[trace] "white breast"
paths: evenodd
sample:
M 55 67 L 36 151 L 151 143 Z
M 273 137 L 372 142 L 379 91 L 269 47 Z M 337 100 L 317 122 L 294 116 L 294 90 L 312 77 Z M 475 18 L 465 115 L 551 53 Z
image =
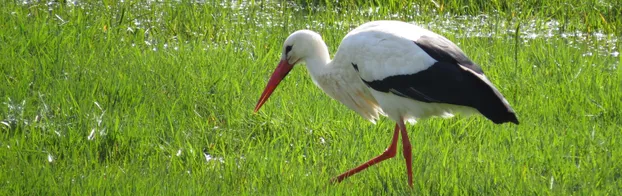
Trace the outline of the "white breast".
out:
M 371 94 L 369 90 L 361 80 L 352 67 L 345 67 L 342 65 L 333 65 L 326 68 L 332 70 L 321 73 L 323 74 L 312 75 L 315 83 L 327 94 L 361 115 L 364 118 L 374 123 L 378 118 L 383 113 L 377 102 Z

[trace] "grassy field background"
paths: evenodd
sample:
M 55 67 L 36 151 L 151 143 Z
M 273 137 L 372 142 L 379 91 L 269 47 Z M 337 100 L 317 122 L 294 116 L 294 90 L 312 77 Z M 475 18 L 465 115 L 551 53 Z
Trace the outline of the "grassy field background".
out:
M 14 1 L 0 7 L 0 195 L 83 194 L 205 194 L 211 195 L 264 194 L 423 194 L 427 195 L 466 194 L 513 195 L 542 194 L 616 195 L 622 193 L 622 90 L 620 1 L 529 1 L 523 4 L 456 0 L 415 2 L 383 1 L 368 3 L 352 0 L 334 4 L 326 1 L 226 2 L 141 2 L 137 1 L 63 2 Z M 482 117 L 427 120 L 408 127 L 413 148 L 414 189 L 408 187 L 402 154 L 335 185 L 328 183 L 330 178 L 382 152 L 390 142 L 393 122 L 385 118 L 376 125 L 367 122 L 316 88 L 303 66 L 296 67 L 259 113 L 253 115 L 252 110 L 280 56 L 282 41 L 294 30 L 308 28 L 321 33 L 333 55 L 343 35 L 368 20 L 392 19 L 414 22 L 439 33 L 456 42 L 487 74 L 517 111 L 521 125 L 495 125 Z

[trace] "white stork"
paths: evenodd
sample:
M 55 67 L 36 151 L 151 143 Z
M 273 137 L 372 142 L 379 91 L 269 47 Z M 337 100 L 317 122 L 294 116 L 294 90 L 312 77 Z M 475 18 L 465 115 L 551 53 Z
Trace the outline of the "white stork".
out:
M 359 26 L 344 37 L 333 60 L 330 59 L 327 46 L 318 33 L 307 30 L 300 30 L 293 33 L 285 40 L 280 62 L 272 75 L 255 108 L 255 113 L 263 105 L 280 82 L 296 64 L 304 62 L 315 84 L 331 97 L 339 101 L 373 123 L 381 115 L 387 116 L 396 122 L 393 138 L 388 148 L 380 155 L 332 179 L 333 182 L 338 182 L 384 160 L 395 156 L 398 136 L 401 132 L 403 148 L 407 169 L 408 183 L 412 188 L 412 152 L 404 121 L 414 122 L 434 116 L 451 117 L 455 113 L 468 114 L 479 113 L 497 124 L 508 122 L 519 124 L 515 113 L 506 100 L 485 75 L 480 67 L 469 59 L 458 46 L 442 36 L 415 25 L 397 21 L 374 21 Z

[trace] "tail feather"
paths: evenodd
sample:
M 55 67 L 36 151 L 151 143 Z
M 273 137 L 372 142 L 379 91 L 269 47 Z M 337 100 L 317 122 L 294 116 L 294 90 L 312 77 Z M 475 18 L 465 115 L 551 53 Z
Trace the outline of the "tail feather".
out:
M 472 102 L 474 107 L 483 115 L 495 123 L 500 124 L 510 122 L 518 125 L 519 123 L 516 114 L 507 101 L 504 97 L 496 88 L 486 77 L 482 75 L 477 85 L 482 87 L 482 91 L 478 100 Z

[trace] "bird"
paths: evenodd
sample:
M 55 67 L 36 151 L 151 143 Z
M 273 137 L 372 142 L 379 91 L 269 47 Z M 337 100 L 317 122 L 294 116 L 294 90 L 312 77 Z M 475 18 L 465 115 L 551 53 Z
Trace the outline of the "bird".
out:
M 412 23 L 388 20 L 366 22 L 352 30 L 345 36 L 331 61 L 327 46 L 320 34 L 311 30 L 298 30 L 288 36 L 283 45 L 280 61 L 270 78 L 254 109 L 256 114 L 279 84 L 297 64 L 305 64 L 314 84 L 332 98 L 340 102 L 374 124 L 383 115 L 396 122 L 390 145 L 384 152 L 366 162 L 331 179 L 331 182 L 338 183 L 351 176 L 396 155 L 398 138 L 401 134 L 403 153 L 407 169 L 408 185 L 412 188 L 412 148 L 404 122 L 412 123 L 433 117 L 449 118 L 457 114 L 468 116 L 476 114 L 481 115 L 496 124 L 510 123 L 519 124 L 516 114 L 506 99 L 485 75 L 481 67 L 468 58 L 466 54 L 455 44 L 443 36 Z

